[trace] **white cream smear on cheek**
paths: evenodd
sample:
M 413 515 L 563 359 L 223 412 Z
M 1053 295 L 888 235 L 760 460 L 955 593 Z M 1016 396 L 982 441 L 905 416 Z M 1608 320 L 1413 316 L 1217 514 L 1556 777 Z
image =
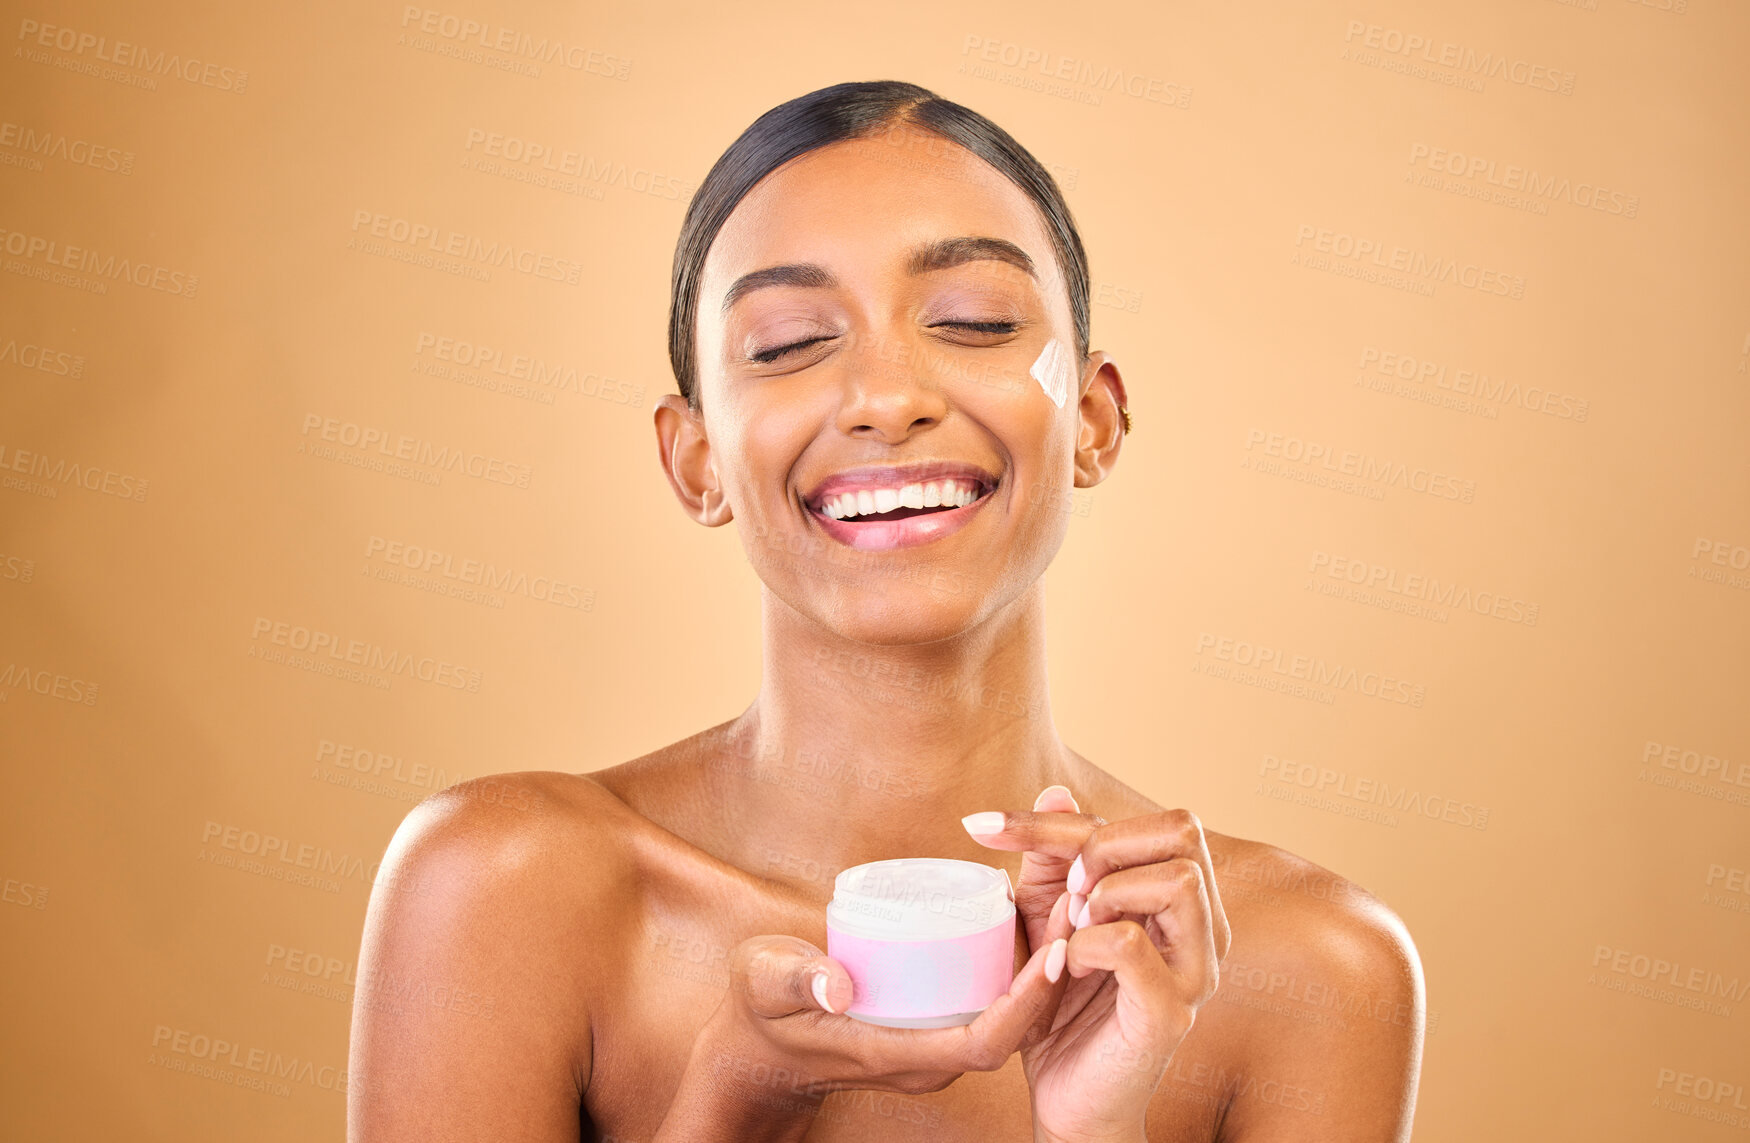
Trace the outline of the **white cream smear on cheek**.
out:
M 1068 398 L 1073 379 L 1069 353 L 1065 346 L 1056 339 L 1050 339 L 1046 344 L 1028 372 L 1037 381 L 1047 397 L 1051 399 L 1059 409 L 1063 408 Z

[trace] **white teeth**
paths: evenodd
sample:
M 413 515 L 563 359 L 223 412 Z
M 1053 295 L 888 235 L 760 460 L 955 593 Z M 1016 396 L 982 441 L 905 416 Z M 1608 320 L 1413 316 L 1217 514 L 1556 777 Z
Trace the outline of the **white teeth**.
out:
M 965 507 L 980 498 L 976 485 L 954 480 L 945 480 L 938 482 L 908 484 L 900 488 L 864 489 L 828 497 L 821 502 L 820 512 L 832 519 L 844 519 L 891 512 L 901 507 L 912 509 Z

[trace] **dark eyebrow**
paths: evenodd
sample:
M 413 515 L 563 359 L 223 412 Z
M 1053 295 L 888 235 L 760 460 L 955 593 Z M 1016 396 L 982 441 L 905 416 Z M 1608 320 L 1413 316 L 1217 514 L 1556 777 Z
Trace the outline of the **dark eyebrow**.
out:
M 1037 275 L 1033 261 L 1027 253 L 1015 244 L 1001 239 L 989 237 L 957 237 L 924 244 L 914 250 L 908 263 L 908 273 L 915 275 L 953 267 L 975 260 L 995 260 L 1013 265 L 1037 280 Z
M 1015 266 L 1037 280 L 1037 274 L 1033 260 L 1023 249 L 1008 241 L 990 237 L 957 237 L 926 243 L 914 249 L 907 262 L 907 273 L 917 275 L 953 267 L 977 260 L 996 260 Z M 721 309 L 726 313 L 739 299 L 756 290 L 772 286 L 789 286 L 807 288 L 835 288 L 839 281 L 824 267 L 810 262 L 774 266 L 751 272 L 735 280 L 725 294 Z

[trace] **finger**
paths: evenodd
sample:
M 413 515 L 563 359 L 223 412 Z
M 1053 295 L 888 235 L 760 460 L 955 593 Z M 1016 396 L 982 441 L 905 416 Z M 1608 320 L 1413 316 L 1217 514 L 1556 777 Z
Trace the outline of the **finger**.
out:
M 1098 826 L 1106 824 L 1104 818 L 1090 814 L 1059 812 L 985 811 L 963 817 L 963 825 L 974 840 L 987 847 L 1000 850 L 1029 852 L 1069 862 L 1079 854 L 1083 844 Z
M 842 1014 L 850 1003 L 854 987 L 846 970 L 815 946 L 797 937 L 763 934 L 746 940 L 737 946 L 730 960 L 731 988 L 740 993 L 747 1008 L 756 1015 L 772 1020 L 808 1009 Z
M 1041 921 L 1065 886 L 1065 878 L 1083 843 L 1104 818 L 1068 811 L 1038 810 L 1031 812 L 984 812 L 963 818 L 963 825 L 977 842 L 990 848 L 1024 852 L 1015 898 L 1030 944 L 1036 948 L 1044 939 Z M 1056 788 L 1049 788 L 1040 799 L 1054 804 L 1061 801 Z
M 1121 921 L 1080 930 L 1068 941 L 1066 971 L 1079 978 L 1101 971 L 1112 973 L 1118 984 L 1119 1021 L 1131 1043 L 1172 1049 L 1190 1028 L 1198 1002 L 1182 996 L 1177 981 L 1141 926 L 1132 921 Z
M 1045 788 L 1038 797 L 1033 807 L 1033 812 L 1059 812 L 1080 813 L 1079 806 L 1068 788 L 1062 785 L 1052 785 Z
M 1017 901 L 1030 905 L 1040 904 L 1048 900 L 1055 902 L 1057 896 L 1061 895 L 1062 885 L 1069 866 L 1062 858 L 1034 851 L 1024 853 L 1020 871 L 1020 883 L 1017 889 Z M 1052 785 L 1041 792 L 1033 807 L 1033 813 L 1057 813 L 1080 814 L 1079 806 L 1070 791 L 1062 785 Z M 1029 938 L 1042 935 L 1029 930 Z
M 1066 939 L 1072 935 L 1074 930 L 1071 908 L 1073 897 L 1066 892 L 1060 892 L 1047 918 L 1038 944 L 1043 945 L 1059 939 Z
M 1186 996 L 1204 997 L 1215 989 L 1218 960 L 1214 938 L 1213 917 L 1201 866 L 1187 858 L 1176 858 L 1169 861 L 1114 871 L 1101 879 L 1088 898 L 1085 915 L 1076 922 L 1084 929 L 1104 925 L 1134 915 L 1154 920 L 1154 944 L 1177 977 Z
M 1102 878 L 1118 869 L 1168 862 L 1178 857 L 1193 860 L 1200 866 L 1210 905 L 1212 928 L 1218 960 L 1225 956 L 1231 942 L 1231 930 L 1221 904 L 1219 888 L 1201 822 L 1192 812 L 1181 809 L 1127 819 L 1096 828 L 1081 849 L 1079 866 L 1073 866 L 1066 878 L 1066 888 L 1073 893 L 1088 894 Z

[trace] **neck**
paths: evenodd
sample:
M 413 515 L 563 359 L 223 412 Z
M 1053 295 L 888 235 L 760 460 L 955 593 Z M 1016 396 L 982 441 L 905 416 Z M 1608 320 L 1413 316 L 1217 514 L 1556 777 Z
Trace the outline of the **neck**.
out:
M 791 866 L 792 877 L 830 895 L 832 874 L 852 864 L 901 856 L 957 857 L 999 865 L 1002 856 L 973 843 L 960 825 L 961 816 L 983 810 L 1028 809 L 1044 786 L 1065 780 L 1070 753 L 1059 739 L 1050 713 L 1045 655 L 1043 583 L 1036 584 L 973 630 L 929 644 L 888 647 L 847 641 L 765 593 L 763 683 L 754 704 L 724 730 L 728 760 L 717 786 L 728 847 L 743 847 L 742 867 L 776 875 L 773 865 Z M 747 822 L 782 823 L 776 830 L 747 830 Z

